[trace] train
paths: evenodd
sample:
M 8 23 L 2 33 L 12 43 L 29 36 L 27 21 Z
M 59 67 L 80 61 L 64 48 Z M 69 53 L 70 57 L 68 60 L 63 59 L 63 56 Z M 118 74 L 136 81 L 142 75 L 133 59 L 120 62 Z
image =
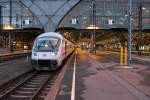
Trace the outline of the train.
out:
M 53 32 L 46 32 L 48 33 L 43 33 L 38 36 L 35 40 L 32 48 L 31 63 L 33 68 L 37 70 L 55 70 L 62 65 L 62 63 L 72 52 L 73 54 L 74 48 L 74 44 L 65 38 L 59 33 Z

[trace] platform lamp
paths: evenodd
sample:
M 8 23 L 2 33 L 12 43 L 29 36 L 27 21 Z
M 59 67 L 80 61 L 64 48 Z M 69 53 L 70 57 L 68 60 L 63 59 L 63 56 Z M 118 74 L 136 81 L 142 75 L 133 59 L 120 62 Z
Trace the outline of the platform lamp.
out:
M 10 51 L 13 51 L 12 45 L 13 45 L 11 42 L 11 34 L 13 29 L 14 31 L 14 27 L 11 25 L 4 25 L 3 28 L 3 30 L 9 31 L 8 38 L 9 43 L 8 41 L 8 47 Z

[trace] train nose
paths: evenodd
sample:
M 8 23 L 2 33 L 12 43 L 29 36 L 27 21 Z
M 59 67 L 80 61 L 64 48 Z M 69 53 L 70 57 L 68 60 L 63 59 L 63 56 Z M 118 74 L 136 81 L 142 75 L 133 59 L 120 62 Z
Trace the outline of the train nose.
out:
M 49 67 L 57 66 L 57 61 L 55 60 L 38 60 L 38 65 L 41 66 L 51 66 Z
M 39 51 L 38 56 L 39 61 L 41 59 L 42 60 L 46 60 L 50 59 L 51 55 L 50 57 L 50 53 L 44 52 L 40 52 Z
M 46 69 L 57 69 L 58 65 L 57 67 L 57 61 L 55 60 L 32 60 L 32 64 L 34 68 L 43 69 L 41 70 Z

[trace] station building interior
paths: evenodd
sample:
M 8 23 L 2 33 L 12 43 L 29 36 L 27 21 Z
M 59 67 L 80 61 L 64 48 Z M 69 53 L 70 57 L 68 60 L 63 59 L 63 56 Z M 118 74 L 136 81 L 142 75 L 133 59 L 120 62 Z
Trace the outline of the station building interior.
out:
M 37 36 L 41 33 L 51 31 L 58 31 L 64 35 L 68 39 L 80 44 L 87 45 L 90 43 L 94 28 L 95 32 L 95 37 L 97 49 L 102 47 L 106 49 L 118 49 L 122 46 L 127 46 L 128 27 L 129 7 L 129 0 L 68 0 L 27 0 L 0 0 L 0 48 L 8 48 L 9 37 L 11 42 L 16 46 L 16 49 L 23 49 L 26 44 L 31 47 L 36 36 Z M 137 46 L 140 46 L 140 49 L 143 50 L 150 51 L 150 0 L 132 0 L 132 44 L 133 50 L 137 50 Z M 54 4 L 59 4 L 56 8 Z

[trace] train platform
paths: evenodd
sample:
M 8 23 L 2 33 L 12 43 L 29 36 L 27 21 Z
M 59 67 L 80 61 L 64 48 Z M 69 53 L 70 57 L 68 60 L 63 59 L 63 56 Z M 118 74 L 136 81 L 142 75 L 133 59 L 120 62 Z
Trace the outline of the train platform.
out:
M 150 73 L 150 69 L 149 65 L 145 65 L 137 63 L 134 63 L 130 66 L 120 66 L 118 58 L 118 56 L 111 54 L 107 52 L 99 52 L 96 54 L 91 54 L 85 51 L 85 52 L 78 50 L 77 54 L 76 55 L 71 61 L 68 67 L 63 80 L 60 87 L 55 100 L 150 100 L 150 79 L 149 81 Z
M 10 50 L 4 49 L 0 49 L 0 81 L 1 79 L 0 84 L 1 85 L 14 78 L 32 69 L 29 58 L 28 56 L 31 52 L 31 50 L 16 50 L 12 52 L 8 51 Z M 28 54 L 27 56 L 26 54 L 27 54 Z
M 143 52 L 143 55 L 140 56 L 134 53 L 132 55 L 132 59 L 140 60 L 145 61 L 150 61 L 150 55 L 149 57 L 150 53 L 150 52 Z M 107 53 L 120 55 L 120 52 L 118 51 L 119 52 L 115 51 L 106 51 Z
M 6 49 L 4 49 L 2 50 L 1 48 L 0 53 L 0 57 L 7 56 L 9 56 L 19 54 L 31 53 L 31 50 L 18 50 L 10 51 Z

